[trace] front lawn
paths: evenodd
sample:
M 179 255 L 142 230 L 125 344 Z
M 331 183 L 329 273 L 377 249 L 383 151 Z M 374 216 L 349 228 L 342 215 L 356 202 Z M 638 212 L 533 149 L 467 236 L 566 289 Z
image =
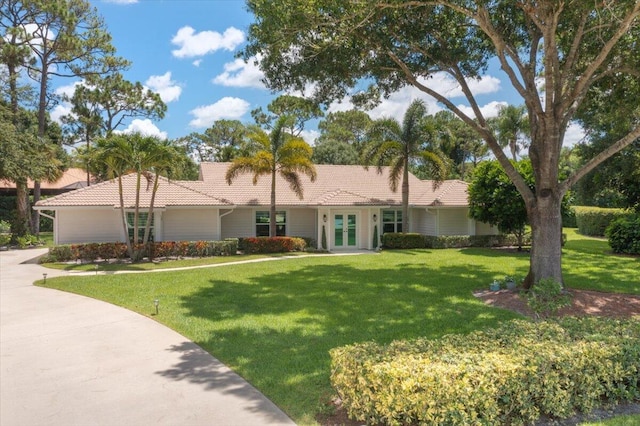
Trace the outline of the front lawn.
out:
M 518 317 L 515 313 L 486 306 L 472 295 L 473 290 L 486 289 L 493 279 L 509 275 L 523 278 L 528 268 L 527 254 L 482 249 L 448 250 L 409 250 L 341 257 L 315 257 L 154 274 L 48 278 L 47 286 L 86 295 L 122 306 L 153 318 L 191 339 L 244 377 L 277 404 L 299 424 L 311 424 L 333 394 L 329 381 L 329 349 L 351 343 L 373 340 L 382 343 L 421 336 L 433 338 L 450 333 L 464 333 L 493 326 L 499 322 Z M 611 256 L 599 251 L 606 251 L 606 241 L 579 238 L 572 234 L 565 250 L 564 264 L 568 286 L 640 294 L 640 284 L 637 273 L 640 262 L 638 258 Z M 153 299 L 160 301 L 159 315 L 154 316 Z

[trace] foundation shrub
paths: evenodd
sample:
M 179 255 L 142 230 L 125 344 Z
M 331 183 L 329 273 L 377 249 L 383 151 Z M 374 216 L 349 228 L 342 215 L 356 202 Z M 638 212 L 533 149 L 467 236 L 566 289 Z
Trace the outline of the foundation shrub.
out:
M 608 242 L 614 253 L 629 254 L 640 254 L 640 216 L 633 218 L 620 218 L 613 221 L 606 230 L 606 235 L 608 239 Z
M 382 236 L 382 244 L 384 248 L 391 249 L 408 249 L 425 248 L 425 240 L 423 235 L 416 233 L 384 233 Z
M 243 245 L 245 254 L 264 253 L 276 253 L 298 251 L 304 251 L 306 244 L 305 240 L 301 238 L 291 237 L 250 237 L 243 239 Z
M 574 207 L 578 232 L 583 235 L 604 237 L 607 228 L 614 220 L 631 216 L 632 214 L 623 209 L 613 208 L 585 207 Z
M 150 253 L 156 258 L 183 257 L 203 257 L 236 255 L 238 248 L 238 239 L 227 239 L 222 241 L 197 241 L 193 242 L 181 241 L 166 241 L 149 243 L 146 247 L 139 245 L 135 248 L 143 251 L 142 255 L 147 257 Z M 125 243 L 90 243 L 86 244 L 60 245 L 50 248 L 48 255 L 43 258 L 41 262 L 61 262 L 77 260 L 93 261 L 99 259 L 122 259 L 128 257 L 127 247 Z
M 569 318 L 535 323 L 522 320 L 508 322 L 495 329 L 464 335 L 451 335 L 435 340 L 397 341 L 384 346 L 372 342 L 331 349 L 331 380 L 351 418 L 370 424 L 441 424 L 456 425 L 531 424 L 542 415 L 565 419 L 577 412 L 588 412 L 604 404 L 638 400 L 640 396 L 640 323 L 636 320 L 584 319 Z
M 437 249 L 454 248 L 477 247 L 494 247 L 513 246 L 517 245 L 517 238 L 513 235 L 473 235 L 431 236 L 412 233 L 403 234 L 401 233 L 385 233 L 382 238 L 383 247 L 387 249 L 411 249 L 422 248 Z M 531 237 L 528 233 L 523 240 L 525 245 L 531 245 Z M 566 235 L 563 233 L 563 241 L 566 241 Z

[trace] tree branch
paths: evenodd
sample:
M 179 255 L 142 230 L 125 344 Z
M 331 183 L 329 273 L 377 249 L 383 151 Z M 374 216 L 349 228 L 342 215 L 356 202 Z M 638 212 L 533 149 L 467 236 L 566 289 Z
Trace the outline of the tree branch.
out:
M 628 134 L 597 155 L 564 181 L 562 183 L 560 187 L 562 192 L 564 193 L 583 177 L 607 159 L 618 152 L 630 145 L 640 137 L 640 126 L 638 126 Z

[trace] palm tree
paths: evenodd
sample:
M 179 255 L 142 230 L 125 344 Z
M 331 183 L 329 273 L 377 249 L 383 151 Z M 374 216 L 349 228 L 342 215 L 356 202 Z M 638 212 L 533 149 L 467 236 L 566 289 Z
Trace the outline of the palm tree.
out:
M 168 142 L 164 142 L 154 137 L 147 137 L 137 134 L 111 136 L 98 142 L 97 156 L 99 161 L 105 164 L 110 177 L 118 179 L 120 203 L 123 229 L 125 233 L 127 246 L 130 257 L 134 260 L 138 259 L 143 250 L 138 251 L 136 247 L 139 242 L 139 221 L 140 213 L 139 209 L 142 178 L 147 179 L 147 188 L 152 187 L 151 198 L 142 243 L 143 247 L 147 245 L 150 235 L 150 230 L 153 214 L 155 199 L 159 184 L 159 173 L 170 171 L 177 154 L 175 148 Z M 128 237 L 128 228 L 124 200 L 122 178 L 125 174 L 136 172 L 136 188 L 133 221 L 133 242 Z
M 397 120 L 389 118 L 374 121 L 369 133 L 370 141 L 363 154 L 363 163 L 366 167 L 370 165 L 375 165 L 381 174 L 384 166 L 389 166 L 389 182 L 391 190 L 396 192 L 401 179 L 402 183 L 402 232 L 407 232 L 409 228 L 408 204 L 409 196 L 409 169 L 412 164 L 421 163 L 429 167 L 432 173 L 435 187 L 447 177 L 448 172 L 446 160 L 440 152 L 430 147 L 429 129 L 425 124 L 426 106 L 420 99 L 411 103 L 405 114 L 402 125 Z
M 128 253 L 130 258 L 134 259 L 133 249 L 131 241 L 128 237 L 128 231 L 126 214 L 124 202 L 124 198 L 122 177 L 133 170 L 129 161 L 132 156 L 132 147 L 123 135 L 116 135 L 107 138 L 98 140 L 96 149 L 93 153 L 96 162 L 106 165 L 107 171 L 107 175 L 109 179 L 117 178 L 118 182 L 120 208 L 122 224 Z
M 303 188 L 299 173 L 307 174 L 313 183 L 316 178 L 316 170 L 311 160 L 312 148 L 301 138 L 286 132 L 286 128 L 291 127 L 293 120 L 290 116 L 281 116 L 277 120 L 270 134 L 261 129 L 257 129 L 249 135 L 250 141 L 257 146 L 253 157 L 239 157 L 233 160 L 226 172 L 226 180 L 229 185 L 240 175 L 246 173 L 253 173 L 253 185 L 257 184 L 258 178 L 263 175 L 271 175 L 270 216 L 269 236 L 276 237 L 276 178 L 278 174 L 284 179 L 299 198 L 303 199 Z
M 497 137 L 498 141 L 503 148 L 509 146 L 513 161 L 517 161 L 517 155 L 521 148 L 527 146 L 527 135 L 530 129 L 528 116 L 525 105 L 519 106 L 509 105 L 500 109 L 497 117 L 491 120 L 492 125 L 497 133 Z

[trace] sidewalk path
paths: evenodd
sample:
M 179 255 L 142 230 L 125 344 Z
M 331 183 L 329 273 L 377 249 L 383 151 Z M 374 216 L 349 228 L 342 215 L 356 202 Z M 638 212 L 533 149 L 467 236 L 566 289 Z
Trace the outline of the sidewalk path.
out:
M 67 273 L 43 268 L 34 263 L 24 263 L 47 251 L 41 249 L 0 252 L 0 426 L 37 425 L 294 425 L 287 416 L 253 387 L 191 341 L 151 319 L 113 305 L 81 296 L 33 286 L 32 282 L 43 277 L 45 272 L 51 277 Z

